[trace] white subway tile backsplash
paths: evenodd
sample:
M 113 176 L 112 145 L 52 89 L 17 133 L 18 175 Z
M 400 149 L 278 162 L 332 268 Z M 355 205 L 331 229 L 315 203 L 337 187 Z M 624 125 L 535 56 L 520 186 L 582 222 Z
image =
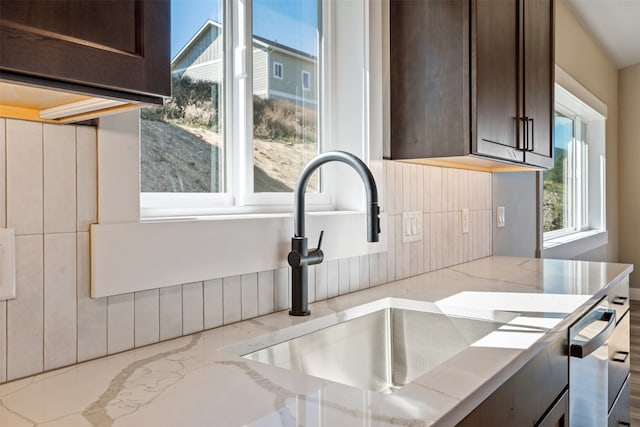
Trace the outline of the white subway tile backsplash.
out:
M 79 362 L 107 355 L 107 298 L 90 299 L 90 245 L 88 232 L 78 232 L 77 237 L 77 274 L 76 278 L 77 304 L 77 358 Z
M 349 292 L 354 292 L 361 289 L 360 278 L 360 261 L 359 257 L 350 257 L 348 260 L 349 282 Z
M 77 296 L 76 285 L 76 234 L 72 233 L 44 234 L 44 369 L 47 370 L 75 363 L 77 355 L 77 334 L 76 330 L 77 320 L 76 316 L 77 312 L 76 303 Z
M 385 190 L 385 203 L 383 207 L 387 215 L 394 215 L 397 211 L 395 200 L 396 191 L 395 182 L 395 166 L 396 162 L 384 161 L 385 174 L 384 178 Z
M 428 272 L 434 270 L 431 266 L 431 214 L 427 213 L 423 213 L 423 239 L 421 243 L 423 252 L 423 271 Z
M 242 291 L 242 320 L 257 317 L 258 313 L 258 286 L 257 273 L 252 273 L 248 274 L 241 275 Z
M 203 315 L 204 311 L 203 304 L 203 282 L 195 282 L 193 283 L 184 284 L 182 288 L 182 294 L 183 331 L 183 335 L 202 331 L 204 327 L 204 322 Z
M 430 167 L 429 170 L 430 179 L 429 186 L 430 203 L 431 207 L 430 212 L 442 212 L 443 208 L 443 182 L 442 173 L 443 169 L 439 167 Z
M 262 315 L 274 312 L 274 272 L 273 270 L 258 272 L 257 282 L 258 290 L 258 314 Z
M 316 301 L 316 297 L 315 293 L 316 289 L 316 275 L 315 271 L 316 269 L 316 265 L 311 265 L 313 266 L 308 266 L 308 302 L 311 303 Z
M 367 265 L 369 269 L 369 287 L 374 287 L 380 284 L 379 273 L 379 254 L 376 253 L 368 255 L 368 261 Z
M 387 255 L 386 259 L 387 263 L 386 267 L 389 280 L 395 280 L 395 263 L 397 254 L 395 250 L 396 239 L 395 226 L 395 215 L 393 216 L 387 216 L 386 220 L 387 224 L 386 229 L 388 236 L 386 237 L 387 245 Z
M 315 285 L 316 301 L 321 301 L 327 299 L 328 291 L 328 278 L 327 263 L 326 261 L 322 263 L 315 266 Z
M 403 199 L 404 194 L 403 171 L 405 164 L 399 162 L 394 164 L 394 174 L 395 186 L 392 193 L 395 197 L 394 203 L 395 207 L 395 211 L 394 214 L 398 214 L 403 212 L 404 208 Z
M 43 154 L 44 194 L 44 233 L 76 232 L 76 132 L 74 127 L 66 126 L 45 124 L 43 128 Z
M 346 294 L 350 292 L 350 258 L 338 259 L 338 284 L 339 288 L 338 291 L 339 295 Z
M 329 298 L 337 296 L 339 293 L 339 267 L 338 260 L 330 260 L 326 262 L 327 274 L 327 297 Z
M 28 236 L 16 236 L 16 299 L 7 302 L 7 342 L 9 346 L 7 350 L 7 381 L 41 372 L 44 366 L 43 353 L 44 338 L 43 333 L 44 300 L 43 279 L 44 275 L 43 256 L 43 235 L 32 235 Z
M 125 294 L 108 297 L 107 308 L 107 353 L 111 354 L 134 348 L 134 293 Z
M 290 306 L 290 299 L 289 295 L 290 283 L 290 273 L 288 268 L 282 268 L 275 271 L 275 288 L 274 286 L 275 294 L 275 310 L 278 311 L 288 309 Z
M 8 120 L 6 124 L 6 191 L 7 227 L 16 229 L 16 235 L 39 234 L 43 233 L 43 161 L 42 124 L 24 121 Z
M 370 259 L 369 255 L 364 255 L 359 257 L 359 270 L 360 288 L 363 289 L 370 287 L 370 267 L 369 265 Z
M 6 226 L 6 153 L 6 141 L 5 137 L 6 129 L 6 120 L 0 118 L 0 228 L 5 228 Z M 0 373 L 2 368 L 0 364 Z
M 134 293 L 134 342 L 136 347 L 146 345 L 160 341 L 159 289 L 152 290 L 142 291 Z
M 215 279 L 211 280 L 203 281 L 204 311 L 204 328 L 208 329 L 220 326 L 223 324 L 223 290 L 222 279 Z
M 412 188 L 411 169 L 412 164 L 406 164 L 402 163 L 400 168 L 402 173 L 402 182 L 403 184 L 401 188 L 402 198 L 402 212 L 413 211 L 412 200 L 414 192 L 414 188 Z
M 181 336 L 183 330 L 182 319 L 182 285 L 174 285 L 176 286 L 167 287 L 159 289 L 159 318 L 160 340 L 165 340 Z M 207 306 L 205 303 L 205 311 Z
M 7 344 L 6 331 L 7 333 L 6 322 L 7 317 L 6 314 L 6 301 L 2 301 L 0 304 L 0 383 L 5 382 L 6 380 L 6 355 L 7 349 L 6 342 Z
M 231 276 L 233 277 L 223 278 L 223 318 L 224 324 L 234 323 L 241 320 L 242 316 L 242 297 L 241 293 L 242 289 L 241 276 Z
M 404 278 L 404 257 L 410 255 L 404 253 L 404 248 L 402 242 L 402 229 L 401 227 L 402 219 L 401 215 L 397 215 L 393 217 L 393 225 L 395 242 L 393 242 L 395 250 L 395 278 L 400 279 Z
M 76 126 L 76 158 L 77 180 L 76 184 L 77 204 L 77 231 L 89 231 L 89 225 L 97 222 L 97 152 L 96 129 L 91 126 Z
M 378 254 L 378 277 L 377 284 L 383 284 L 387 282 L 392 280 L 389 275 L 387 259 L 389 252 L 383 252 Z

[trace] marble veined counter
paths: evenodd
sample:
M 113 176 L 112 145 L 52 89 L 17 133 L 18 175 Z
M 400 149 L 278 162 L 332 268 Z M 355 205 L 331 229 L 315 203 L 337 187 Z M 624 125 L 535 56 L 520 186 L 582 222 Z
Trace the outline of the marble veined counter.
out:
M 61 369 L 0 386 L 0 426 L 187 426 L 423 426 L 456 424 L 544 347 L 549 337 L 566 327 L 606 293 L 606 289 L 624 279 L 633 269 L 630 265 L 592 262 L 490 257 L 311 304 L 309 317 L 291 317 L 284 311 Z M 248 341 L 275 336 L 284 329 L 322 318 L 338 317 L 342 311 L 386 297 L 436 302 L 445 312 L 472 310 L 507 311 L 517 314 L 515 318 L 434 369 L 391 394 L 368 391 L 275 367 L 238 356 L 227 350 Z

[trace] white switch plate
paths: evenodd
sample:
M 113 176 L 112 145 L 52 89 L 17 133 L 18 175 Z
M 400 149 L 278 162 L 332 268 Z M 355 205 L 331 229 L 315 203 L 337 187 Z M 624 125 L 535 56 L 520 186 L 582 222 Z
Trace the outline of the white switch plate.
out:
M 402 212 L 402 242 L 405 243 L 420 241 L 422 240 L 422 234 L 423 212 Z
M 497 207 L 496 216 L 496 227 L 499 228 L 504 228 L 505 226 L 505 207 Z
M 5 300 L 14 299 L 16 296 L 16 290 L 15 283 L 16 279 L 15 270 L 15 229 L 0 229 L 0 301 Z
M 469 233 L 469 209 L 467 208 L 463 208 L 461 217 L 462 223 L 462 233 L 465 234 Z

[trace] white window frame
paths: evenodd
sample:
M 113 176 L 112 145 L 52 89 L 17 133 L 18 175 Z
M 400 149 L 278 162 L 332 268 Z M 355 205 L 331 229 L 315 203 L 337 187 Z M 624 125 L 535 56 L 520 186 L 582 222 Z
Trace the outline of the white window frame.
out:
M 556 77 L 555 94 L 556 110 L 565 115 L 574 119 L 574 137 L 581 142 L 586 139 L 587 144 L 580 155 L 575 156 L 575 161 L 579 166 L 579 171 L 588 183 L 576 194 L 582 215 L 574 217 L 574 223 L 571 228 L 544 233 L 542 240 L 542 256 L 546 258 L 574 258 L 608 243 L 606 214 L 606 128 L 607 106 L 561 68 L 556 65 L 555 72 Z M 587 135 L 582 135 L 583 124 L 586 124 Z M 543 186 L 541 181 L 540 189 L 542 193 Z M 539 178 L 542 182 L 542 172 Z M 540 200 L 544 199 L 541 193 Z
M 287 204 L 279 213 L 251 213 L 246 210 L 235 210 L 230 214 L 206 215 L 194 208 L 191 216 L 141 218 L 140 167 L 140 125 L 138 112 L 132 111 L 101 118 L 98 129 L 98 223 L 91 226 L 91 269 L 92 297 L 100 297 L 287 267 L 286 258 L 293 233 L 292 203 Z M 329 49 L 333 54 L 323 65 L 324 79 L 316 79 L 316 85 L 326 93 L 323 106 L 323 130 L 326 134 L 324 150 L 341 149 L 352 152 L 368 163 L 377 182 L 380 200 L 384 200 L 383 161 L 383 102 L 383 11 L 380 2 L 334 2 L 325 0 L 326 19 L 333 25 L 351 30 L 325 34 L 320 49 Z M 386 251 L 386 218 L 383 213 L 381 220 L 382 231 L 380 243 L 366 243 L 365 197 L 360 177 L 345 165 L 329 164 L 323 167 L 328 188 L 334 189 L 330 209 L 307 215 L 307 236 L 313 242 L 321 230 L 325 230 L 323 245 L 325 261 Z M 234 0 L 239 12 L 247 13 L 245 0 Z M 362 238 L 353 235 L 362 229 Z M 331 69 L 341 64 L 335 73 Z M 234 155 L 246 155 L 235 150 Z
M 283 78 L 283 64 L 278 62 L 273 61 L 273 77 L 282 80 Z M 279 68 L 279 74 L 277 71 Z
M 301 81 L 302 89 L 305 91 L 310 91 L 311 89 L 311 73 L 307 71 L 303 70 L 301 73 Z M 307 77 L 307 85 L 305 85 L 305 74 Z

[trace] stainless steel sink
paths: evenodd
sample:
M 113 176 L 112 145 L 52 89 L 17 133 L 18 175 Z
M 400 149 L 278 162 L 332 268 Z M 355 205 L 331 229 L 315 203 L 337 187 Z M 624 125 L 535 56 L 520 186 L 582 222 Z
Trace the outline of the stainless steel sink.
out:
M 386 298 L 333 315 L 317 319 L 289 328 L 281 333 L 259 338 L 235 348 L 235 352 L 256 361 L 372 391 L 391 393 L 433 369 L 472 344 L 514 318 L 516 314 L 499 312 L 474 313 L 472 317 L 462 316 L 458 313 L 443 313 L 435 304 L 404 299 Z M 260 348 L 250 352 L 250 348 Z

